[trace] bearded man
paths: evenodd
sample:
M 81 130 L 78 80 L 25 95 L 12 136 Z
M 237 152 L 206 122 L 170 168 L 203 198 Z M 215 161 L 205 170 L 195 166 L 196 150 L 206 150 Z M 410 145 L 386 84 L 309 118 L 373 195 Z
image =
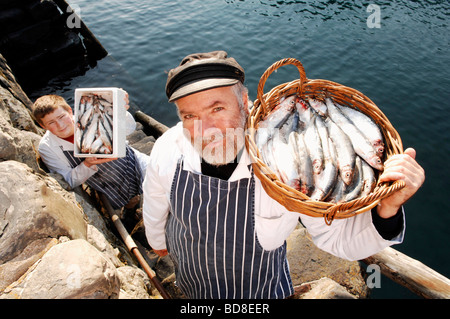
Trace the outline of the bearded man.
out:
M 404 239 L 404 215 L 402 204 L 415 193 L 424 181 L 424 172 L 415 160 L 415 150 L 407 149 L 404 154 L 391 157 L 385 164 L 385 172 L 380 180 L 405 180 L 407 186 L 380 202 L 376 209 L 345 219 L 335 220 L 331 226 L 326 225 L 323 218 L 315 218 L 289 211 L 267 194 L 252 169 L 250 157 L 244 146 L 244 132 L 248 109 L 248 97 L 244 82 L 244 69 L 224 51 L 192 54 L 184 58 L 179 66 L 169 72 L 165 91 L 170 102 L 175 102 L 181 121 L 157 140 L 152 151 L 143 186 L 144 192 L 143 215 L 147 239 L 153 250 L 161 256 L 169 253 L 175 265 L 176 283 L 188 298 L 286 298 L 293 294 L 293 289 L 286 257 L 286 239 L 300 221 L 308 230 L 315 244 L 320 248 L 342 258 L 353 260 L 362 259 Z

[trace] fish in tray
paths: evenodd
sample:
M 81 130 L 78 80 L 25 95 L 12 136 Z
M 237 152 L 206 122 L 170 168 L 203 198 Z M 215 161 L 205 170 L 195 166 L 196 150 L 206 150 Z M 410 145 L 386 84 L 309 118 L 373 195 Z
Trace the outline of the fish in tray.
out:
M 370 194 L 374 188 L 376 182 L 375 171 L 383 169 L 382 159 L 384 154 L 384 147 L 383 136 L 380 129 L 370 117 L 359 111 L 350 107 L 337 104 L 329 97 L 324 100 L 312 99 L 304 100 L 294 94 L 282 98 L 277 106 L 259 123 L 255 140 L 263 160 L 281 180 L 285 184 L 296 189 L 309 196 L 312 200 L 336 202 L 349 201 Z
M 99 94 L 86 94 L 81 96 L 79 103 L 77 112 L 76 139 L 76 145 L 81 153 L 90 154 L 111 154 L 113 150 L 113 143 L 112 139 L 113 133 L 113 115 L 112 102 L 109 101 L 108 98 Z

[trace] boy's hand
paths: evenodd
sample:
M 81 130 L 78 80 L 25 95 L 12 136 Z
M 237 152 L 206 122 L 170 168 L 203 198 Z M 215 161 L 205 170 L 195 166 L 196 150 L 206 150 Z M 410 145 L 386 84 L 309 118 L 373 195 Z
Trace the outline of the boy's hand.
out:
M 101 164 L 104 163 L 109 162 L 113 160 L 115 160 L 118 158 L 103 158 L 91 157 L 87 157 L 84 161 L 83 163 L 88 167 L 90 167 L 93 165 Z
M 165 249 L 161 250 L 153 250 L 158 256 L 163 257 L 167 255 L 168 255 L 168 251 Z

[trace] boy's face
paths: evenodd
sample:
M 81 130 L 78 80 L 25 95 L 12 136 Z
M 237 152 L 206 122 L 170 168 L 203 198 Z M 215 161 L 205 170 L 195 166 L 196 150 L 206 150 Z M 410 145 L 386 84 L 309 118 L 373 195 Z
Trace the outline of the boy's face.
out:
M 48 130 L 55 135 L 61 138 L 68 138 L 74 134 L 74 122 L 72 112 L 72 110 L 68 111 L 59 106 L 55 111 L 46 115 L 41 119 L 42 125 L 44 129 Z

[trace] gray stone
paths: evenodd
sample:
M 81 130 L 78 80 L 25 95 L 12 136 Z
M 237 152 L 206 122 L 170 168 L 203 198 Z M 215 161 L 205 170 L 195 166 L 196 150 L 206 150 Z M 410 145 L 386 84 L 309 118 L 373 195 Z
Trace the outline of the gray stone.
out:
M 343 287 L 337 283 L 333 280 L 325 277 L 318 280 L 311 282 L 303 284 L 296 290 L 303 292 L 298 294 L 295 299 L 356 299 L 356 296 L 351 294 Z
M 367 297 L 369 293 L 369 289 L 366 284 L 363 276 L 364 272 L 357 261 L 350 261 L 339 258 L 328 253 L 316 247 L 305 228 L 299 224 L 299 227 L 287 238 L 287 256 L 289 263 L 292 281 L 294 286 L 297 286 L 307 282 L 311 282 L 326 277 L 331 279 L 348 289 L 349 292 L 361 298 Z
M 3 298 L 36 299 L 101 299 L 118 298 L 120 290 L 120 281 L 115 267 L 96 249 L 85 240 L 81 239 L 77 239 L 62 243 L 53 247 L 45 254 L 41 260 L 36 263 L 34 268 L 30 271 L 20 280 L 4 293 Z
M 73 198 L 52 178 L 40 175 L 34 174 L 32 169 L 25 164 L 14 161 L 0 162 L 0 223 L 1 227 L 0 238 L 0 265 L 8 262 L 20 255 L 29 245 L 38 240 L 63 236 L 67 236 L 72 239 L 81 238 L 85 239 L 87 234 L 87 227 L 82 210 Z

